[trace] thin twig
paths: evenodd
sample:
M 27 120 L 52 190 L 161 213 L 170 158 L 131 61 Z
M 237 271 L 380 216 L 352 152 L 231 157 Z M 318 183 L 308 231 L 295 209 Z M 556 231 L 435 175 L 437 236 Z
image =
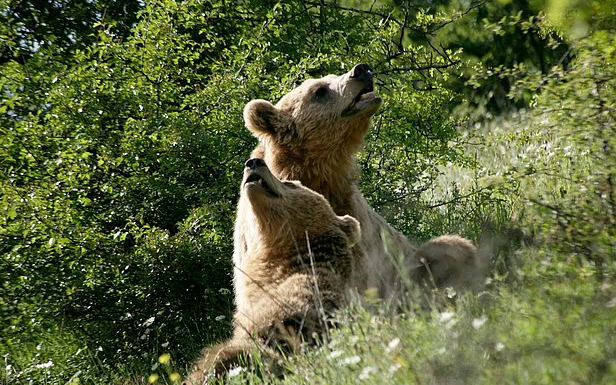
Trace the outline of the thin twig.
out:
M 472 5 L 465 11 L 461 13 L 449 20 L 432 29 L 427 32 L 428 34 L 432 34 L 457 20 L 461 18 L 472 11 L 473 10 L 481 6 L 486 3 L 486 1 L 482 1 L 482 2 Z

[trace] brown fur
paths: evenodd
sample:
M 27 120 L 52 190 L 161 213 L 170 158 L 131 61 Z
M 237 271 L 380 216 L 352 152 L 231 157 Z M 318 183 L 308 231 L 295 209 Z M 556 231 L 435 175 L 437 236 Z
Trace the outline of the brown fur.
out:
M 451 287 L 458 290 L 467 289 L 473 289 L 483 284 L 483 266 L 481 266 L 477 257 L 477 249 L 469 240 L 455 235 L 444 235 L 433 239 L 429 242 L 424 243 L 419 249 L 415 255 L 421 266 L 414 272 L 415 280 L 428 287 Z
M 373 83 L 372 76 L 366 65 L 360 65 L 340 76 L 330 75 L 320 79 L 307 80 L 282 98 L 275 106 L 265 100 L 253 100 L 245 107 L 244 118 L 247 126 L 260 141 L 252 156 L 264 159 L 276 176 L 283 179 L 299 180 L 304 185 L 322 194 L 330 203 L 337 215 L 352 215 L 360 222 L 362 229 L 362 239 L 353 248 L 352 275 L 348 286 L 361 292 L 369 288 L 376 287 L 383 298 L 394 298 L 404 290 L 398 276 L 418 276 L 413 271 L 421 265 L 415 254 L 416 249 L 403 235 L 393 228 L 371 208 L 360 192 L 357 185 L 359 170 L 355 157 L 361 148 L 363 140 L 370 126 L 371 117 L 378 109 L 383 101 L 371 91 L 349 111 L 349 107 L 362 90 L 370 91 Z M 468 240 L 458 237 L 440 239 L 432 250 L 442 249 L 443 243 L 450 243 L 452 247 L 465 253 L 470 252 Z M 236 243 L 242 243 L 243 234 L 249 232 L 254 223 L 249 218 L 244 222 L 238 222 L 236 229 Z M 428 264 L 432 257 L 442 262 L 443 256 L 427 253 Z M 464 269 L 455 274 L 466 274 L 467 265 L 453 264 L 457 268 Z M 409 271 L 400 271 L 400 266 L 404 266 Z M 391 240 L 386 246 L 384 238 Z M 460 258 L 449 253 L 455 260 Z
M 234 281 L 236 304 L 233 336 L 228 342 L 206 349 L 189 377 L 188 384 L 203 384 L 212 372 L 223 373 L 257 348 L 267 357 L 276 358 L 279 348 L 291 353 L 298 351 L 302 342 L 312 340 L 313 334 L 327 330 L 327 314 L 342 304 L 344 289 L 351 267 L 352 255 L 351 248 L 360 238 L 359 222 L 349 216 L 337 216 L 323 196 L 303 186 L 299 182 L 281 181 L 274 177 L 262 161 L 252 160 L 247 162 L 238 209 L 237 224 L 253 223 L 249 229 L 242 229 L 241 237 L 236 233 Z

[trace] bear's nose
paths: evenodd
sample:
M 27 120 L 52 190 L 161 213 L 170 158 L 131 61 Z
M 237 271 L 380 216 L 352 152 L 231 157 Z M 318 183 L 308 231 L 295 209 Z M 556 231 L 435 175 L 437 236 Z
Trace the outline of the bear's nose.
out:
M 372 75 L 370 66 L 366 64 L 357 64 L 351 71 L 351 78 L 356 78 L 361 77 L 367 75 Z
M 266 166 L 265 162 L 263 159 L 257 158 L 253 158 L 248 160 L 245 162 L 245 167 L 251 169 L 257 169 L 255 168 Z

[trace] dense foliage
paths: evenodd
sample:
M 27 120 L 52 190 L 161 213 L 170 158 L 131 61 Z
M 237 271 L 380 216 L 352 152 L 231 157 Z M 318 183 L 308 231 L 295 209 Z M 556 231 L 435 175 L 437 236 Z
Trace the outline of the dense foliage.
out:
M 255 97 L 275 101 L 305 78 L 345 72 L 357 63 L 370 63 L 385 101 L 359 159 L 362 169 L 361 187 L 371 204 L 405 234 L 418 239 L 456 231 L 477 240 L 489 233 L 493 261 L 498 266 L 494 281 L 503 285 L 526 279 L 539 291 L 542 274 L 558 289 L 545 295 L 573 297 L 579 314 L 587 314 L 582 300 L 609 301 L 613 281 L 616 222 L 614 135 L 616 110 L 614 20 L 604 14 L 605 2 L 545 1 L 516 2 L 414 1 L 340 2 L 247 0 L 231 2 L 190 0 L 41 2 L 0 0 L 0 348 L 6 364 L 0 366 L 0 383 L 99 383 L 146 375 L 168 365 L 168 357 L 155 362 L 160 353 L 171 353 L 182 365 L 206 344 L 227 335 L 233 309 L 231 279 L 232 230 L 242 166 L 256 142 L 244 127 L 241 110 Z M 491 318 L 506 320 L 513 316 L 502 302 L 469 300 L 468 317 L 480 316 L 484 305 L 493 305 Z M 510 248 L 536 234 L 547 250 L 522 253 L 536 271 L 518 270 L 525 261 Z M 533 314 L 560 317 L 565 306 L 544 312 L 529 294 L 518 300 Z M 522 107 L 527 109 L 500 123 L 485 123 L 485 118 Z M 572 295 L 563 276 L 578 282 L 591 274 L 596 278 Z M 422 338 L 435 332 L 430 316 L 409 338 Z M 598 312 L 597 335 L 609 335 L 609 317 Z M 515 290 L 496 288 L 492 295 L 515 302 Z M 533 348 L 529 340 L 505 343 L 523 350 Z M 592 349 L 599 365 L 609 350 Z M 494 357 L 526 362 L 514 353 Z M 548 341 L 551 330 L 542 328 L 541 341 Z

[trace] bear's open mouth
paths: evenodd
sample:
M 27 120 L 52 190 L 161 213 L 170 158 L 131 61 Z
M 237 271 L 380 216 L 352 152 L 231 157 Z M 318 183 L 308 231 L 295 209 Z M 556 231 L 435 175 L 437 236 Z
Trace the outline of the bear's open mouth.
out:
M 358 93 L 349 106 L 344 109 L 341 114 L 342 117 L 347 117 L 353 115 L 358 112 L 362 110 L 378 98 L 374 92 L 374 87 L 372 82 L 370 82 Z
M 246 180 L 244 184 L 246 186 L 251 184 L 252 185 L 257 185 L 263 188 L 266 192 L 274 197 L 280 197 L 280 195 L 271 188 L 267 183 L 262 176 L 257 173 L 251 173 L 246 179 Z

